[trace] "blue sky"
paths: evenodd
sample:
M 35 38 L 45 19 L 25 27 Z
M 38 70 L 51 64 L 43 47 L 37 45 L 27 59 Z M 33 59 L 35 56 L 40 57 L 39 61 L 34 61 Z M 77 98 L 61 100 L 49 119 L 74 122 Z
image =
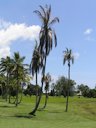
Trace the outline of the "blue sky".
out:
M 14 52 L 19 51 L 22 56 L 26 56 L 26 60 L 25 61 L 26 63 L 30 63 L 33 47 L 34 49 L 34 38 L 37 38 L 41 23 L 37 15 L 33 13 L 34 10 L 39 9 L 39 5 L 51 4 L 52 8 L 52 16 L 56 16 L 60 18 L 60 22 L 58 25 L 58 23 L 53 26 L 56 32 L 58 40 L 58 44 L 56 48 L 53 48 L 53 49 L 49 56 L 47 60 L 47 67 L 46 72 L 50 72 L 50 73 L 56 81 L 59 76 L 63 75 L 67 77 L 67 64 L 63 66 L 63 52 L 66 48 L 67 47 L 73 50 L 73 51 L 75 55 L 75 60 L 74 65 L 71 66 L 71 78 L 75 80 L 78 84 L 84 83 L 93 88 L 95 86 L 96 82 L 96 62 L 95 58 L 96 52 L 96 13 L 95 15 L 96 9 L 96 0 L 60 0 L 62 1 L 56 0 L 0 0 L 0 57 L 8 55 L 12 56 Z

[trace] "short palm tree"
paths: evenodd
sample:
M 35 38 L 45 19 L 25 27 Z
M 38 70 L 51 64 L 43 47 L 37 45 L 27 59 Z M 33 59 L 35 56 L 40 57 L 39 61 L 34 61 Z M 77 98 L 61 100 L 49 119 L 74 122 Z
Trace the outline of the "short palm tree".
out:
M 70 66 L 71 66 L 70 62 L 72 61 L 72 65 L 74 62 L 74 57 L 72 53 L 72 50 L 67 48 L 66 49 L 64 52 L 64 55 L 63 64 L 65 64 L 67 60 L 68 64 L 68 82 L 67 91 L 67 95 L 66 106 L 66 110 L 65 110 L 67 113 L 68 109 L 68 104 L 69 94 L 70 80 Z
M 20 57 L 20 56 L 19 52 L 15 52 L 17 53 L 14 53 L 13 60 L 13 65 L 14 67 L 12 71 L 13 75 L 16 80 L 16 102 L 15 103 L 17 107 L 18 103 L 18 93 L 19 89 L 20 85 L 19 87 L 21 81 L 20 80 L 22 77 L 22 71 L 24 74 L 24 67 L 23 62 L 25 58 L 26 57 Z
M 52 49 L 53 45 L 53 41 L 54 42 L 56 47 L 57 45 L 57 39 L 55 31 L 52 29 L 52 25 L 57 22 L 59 22 L 59 19 L 56 17 L 52 19 L 51 16 L 51 6 L 46 5 L 45 8 L 40 5 L 39 8 L 40 6 L 40 11 L 38 10 L 33 11 L 38 15 L 40 19 L 42 24 L 41 29 L 39 35 L 40 43 L 38 49 L 43 59 L 43 68 L 42 73 L 44 78 L 45 74 L 46 62 L 46 59 Z M 38 107 L 39 105 L 41 98 L 43 86 L 43 80 L 42 83 L 39 99 L 37 105 L 38 103 Z
M 7 97 L 9 90 L 8 91 L 9 87 L 9 81 L 12 67 L 12 59 L 8 56 L 5 58 L 1 58 L 0 65 L 0 73 L 1 73 L 5 74 L 7 79 L 6 80 L 6 100 L 7 102 Z
M 43 109 L 46 108 L 48 97 L 49 85 L 51 81 L 51 76 L 48 72 L 44 78 L 45 88 L 45 93 L 46 97 L 45 98 L 45 102 L 43 108 Z

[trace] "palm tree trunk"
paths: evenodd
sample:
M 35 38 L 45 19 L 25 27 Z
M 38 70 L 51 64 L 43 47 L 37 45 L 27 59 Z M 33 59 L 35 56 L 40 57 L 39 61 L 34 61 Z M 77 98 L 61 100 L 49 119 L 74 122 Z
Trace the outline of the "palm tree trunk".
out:
M 7 80 L 6 91 L 6 100 L 7 102 L 8 94 L 8 90 L 9 82 L 8 71 L 7 74 Z
M 22 100 L 23 96 L 23 85 L 22 87 L 20 100 L 19 99 L 18 104 L 20 104 Z
M 67 91 L 67 95 L 66 104 L 66 108 L 65 112 L 69 111 L 68 110 L 68 106 L 69 98 L 69 92 L 70 80 L 70 61 L 68 64 L 69 69 L 68 70 L 68 82 Z
M 38 92 L 37 83 L 38 85 L 37 80 L 38 82 L 37 75 L 37 70 L 36 73 L 36 102 L 37 104 L 38 96 Z
M 15 104 L 17 108 L 18 105 L 18 86 L 17 84 L 16 95 L 16 101 Z
M 32 112 L 28 113 L 31 115 L 34 115 L 35 117 L 35 114 L 39 106 L 41 99 L 42 95 L 43 83 L 42 81 L 42 86 L 41 87 L 39 96 L 34 109 L 33 108 Z
M 44 105 L 42 109 L 45 109 L 47 105 L 48 98 L 48 94 L 46 89 L 45 97 L 45 101 Z
M 18 78 L 18 66 L 17 68 L 17 73 L 16 71 L 17 77 L 17 82 L 16 95 L 16 101 L 15 104 L 17 108 L 18 105 L 18 85 L 19 87 L 18 83 L 19 85 Z
M 45 58 L 45 63 L 43 69 L 43 76 L 42 83 L 39 96 L 36 104 L 35 107 L 32 112 L 28 113 L 31 115 L 34 115 L 35 117 L 35 114 L 39 106 L 41 100 L 43 87 L 44 82 L 43 81 L 45 74 L 46 61 L 46 56 Z

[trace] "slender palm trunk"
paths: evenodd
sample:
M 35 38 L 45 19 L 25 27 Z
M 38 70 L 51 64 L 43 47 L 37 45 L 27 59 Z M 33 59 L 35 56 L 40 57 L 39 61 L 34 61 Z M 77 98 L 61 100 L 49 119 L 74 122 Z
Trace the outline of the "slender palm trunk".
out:
M 43 85 L 44 83 L 42 78 L 42 85 L 41 85 L 39 97 L 38 96 L 37 101 L 35 106 L 36 107 L 32 110 L 33 111 L 28 114 L 33 115 L 35 116 L 35 114 L 39 106 L 41 99 L 42 95 Z M 46 62 L 46 58 L 45 60 L 45 64 L 43 72 L 43 79 L 45 75 L 45 70 Z
M 37 74 L 37 70 L 36 73 L 36 102 L 37 104 L 38 96 L 38 88 L 37 87 L 38 85 L 37 80 L 38 82 Z
M 47 104 L 48 98 L 47 90 L 46 89 L 45 98 L 44 106 L 41 108 L 42 110 L 46 108 Z M 45 68 L 46 66 L 46 56 L 45 58 Z M 45 76 L 45 71 L 44 74 Z M 44 70 L 45 70 L 45 69 L 44 68 Z
M 17 108 L 18 105 L 18 86 L 17 84 L 16 95 L 16 101 L 15 104 Z
M 68 82 L 67 91 L 67 95 L 66 104 L 66 108 L 65 112 L 69 111 L 68 110 L 68 106 L 69 98 L 69 93 L 70 81 L 70 61 L 68 64 L 69 69 L 68 70 Z
M 42 81 L 42 86 L 41 87 L 39 96 L 34 109 L 33 108 L 32 112 L 28 113 L 31 115 L 34 115 L 35 117 L 35 114 L 39 106 L 41 100 L 43 87 L 43 83 Z
M 21 94 L 20 100 L 18 100 L 18 104 L 20 104 L 22 100 L 23 96 L 23 87 L 22 85 Z
M 45 109 L 47 105 L 48 98 L 48 94 L 46 89 L 45 97 L 45 101 L 44 105 L 42 109 Z
M 16 101 L 15 104 L 17 108 L 18 105 L 18 88 L 19 90 L 18 86 L 19 88 L 18 76 L 18 66 L 17 68 L 17 73 L 16 74 L 17 78 L 17 82 L 16 95 Z
M 7 73 L 7 80 L 6 91 L 6 102 L 8 98 L 8 91 L 9 81 L 8 70 Z

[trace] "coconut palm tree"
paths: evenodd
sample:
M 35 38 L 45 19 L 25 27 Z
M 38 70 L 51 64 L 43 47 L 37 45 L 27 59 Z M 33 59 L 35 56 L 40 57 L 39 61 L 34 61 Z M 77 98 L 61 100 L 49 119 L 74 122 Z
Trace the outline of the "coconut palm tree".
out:
M 13 60 L 13 65 L 14 67 L 12 72 L 14 77 L 16 80 L 16 102 L 15 103 L 17 107 L 18 103 L 18 95 L 19 91 L 18 93 L 20 87 L 20 83 L 22 81 L 20 81 L 22 76 L 21 76 L 23 71 L 24 74 L 24 67 L 23 62 L 25 58 L 26 57 L 20 57 L 20 56 L 19 52 L 15 52 L 17 53 L 14 53 Z
M 33 77 L 35 73 L 35 75 L 36 79 L 35 77 L 36 81 L 36 86 L 35 84 L 36 88 L 36 100 L 35 107 L 32 111 L 31 113 L 30 111 L 30 114 L 35 115 L 36 110 L 37 112 L 38 104 L 37 105 L 38 97 L 38 75 L 39 71 L 42 67 L 41 55 L 40 54 L 38 50 L 38 49 L 37 40 L 36 43 L 33 53 L 31 62 L 30 67 L 32 74 Z
M 59 22 L 59 19 L 56 17 L 52 19 L 51 16 L 51 6 L 46 5 L 45 8 L 40 5 L 39 8 L 40 6 L 40 10 L 36 10 L 34 11 L 39 17 L 41 21 L 42 25 L 41 24 L 41 29 L 39 35 L 40 43 L 38 49 L 43 59 L 43 66 L 42 73 L 43 77 L 45 76 L 46 60 L 47 57 L 52 49 L 53 45 L 53 41 L 55 44 L 55 48 L 57 45 L 57 39 L 55 31 L 52 29 L 52 25 L 57 22 Z M 42 82 L 42 84 L 39 98 L 37 103 L 38 107 L 41 99 L 41 98 L 43 86 L 43 80 L 41 80 Z
M 12 66 L 12 59 L 8 56 L 5 58 L 1 58 L 0 65 L 0 72 L 6 75 L 6 102 L 7 100 L 8 93 L 9 89 L 8 91 L 9 87 L 9 80 L 11 72 Z
M 66 106 L 66 110 L 65 110 L 67 113 L 68 109 L 68 103 L 69 95 L 70 81 L 70 66 L 71 66 L 70 62 L 72 61 L 72 65 L 74 62 L 74 57 L 72 53 L 72 50 L 67 48 L 66 49 L 64 52 L 64 55 L 63 64 L 65 64 L 67 60 L 68 64 L 68 80 L 67 93 Z

